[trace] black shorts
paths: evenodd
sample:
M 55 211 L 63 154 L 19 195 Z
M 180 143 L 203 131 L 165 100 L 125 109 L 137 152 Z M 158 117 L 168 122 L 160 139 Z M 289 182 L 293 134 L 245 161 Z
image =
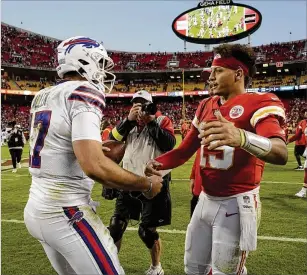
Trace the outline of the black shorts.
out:
M 171 199 L 169 189 L 169 177 L 163 181 L 163 186 L 161 192 L 157 196 L 150 200 L 145 198 L 140 192 L 121 192 L 119 196 L 116 201 L 115 207 L 114 216 L 118 216 L 122 219 L 130 220 L 135 220 L 139 221 L 141 218 L 141 224 L 146 227 L 157 227 L 171 224 Z
M 294 150 L 295 154 L 296 154 L 300 156 L 302 156 L 305 150 L 306 146 L 304 145 L 295 145 Z

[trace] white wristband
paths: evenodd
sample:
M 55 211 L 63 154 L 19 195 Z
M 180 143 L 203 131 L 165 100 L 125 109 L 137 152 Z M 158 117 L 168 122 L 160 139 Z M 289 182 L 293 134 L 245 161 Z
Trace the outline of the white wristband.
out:
M 244 134 L 245 138 L 245 141 L 241 148 L 253 155 L 257 157 L 263 157 L 270 153 L 270 152 L 272 148 L 272 143 L 270 139 L 263 137 L 245 130 L 242 130 Z

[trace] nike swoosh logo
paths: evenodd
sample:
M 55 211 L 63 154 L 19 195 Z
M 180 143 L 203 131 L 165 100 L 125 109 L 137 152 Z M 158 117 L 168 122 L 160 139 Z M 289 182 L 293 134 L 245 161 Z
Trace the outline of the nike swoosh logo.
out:
M 237 214 L 239 213 L 232 213 L 230 214 L 226 213 L 226 217 L 229 217 Z

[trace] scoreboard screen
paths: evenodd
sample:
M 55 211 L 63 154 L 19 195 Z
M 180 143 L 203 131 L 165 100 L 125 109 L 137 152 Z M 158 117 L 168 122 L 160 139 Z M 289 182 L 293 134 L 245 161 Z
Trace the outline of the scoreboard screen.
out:
M 189 42 L 201 44 L 216 44 L 238 40 L 246 37 L 256 31 L 261 26 L 262 17 L 260 12 L 254 8 L 243 4 L 235 4 L 231 2 L 227 5 L 214 4 L 210 6 L 198 6 L 179 15 L 172 23 L 172 29 L 178 37 Z

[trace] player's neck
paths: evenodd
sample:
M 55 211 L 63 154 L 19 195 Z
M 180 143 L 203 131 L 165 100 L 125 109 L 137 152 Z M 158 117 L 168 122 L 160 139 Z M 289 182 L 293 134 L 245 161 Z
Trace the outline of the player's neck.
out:
M 224 104 L 225 103 L 231 99 L 239 95 L 246 93 L 246 92 L 243 88 L 243 90 L 241 89 L 237 89 L 239 90 L 234 90 L 230 93 L 226 95 L 220 96 L 221 97 L 221 101 L 220 99 L 221 104 Z
M 87 80 L 81 76 L 77 75 L 76 76 L 72 76 L 66 77 L 62 80 L 75 81 L 82 81 Z

